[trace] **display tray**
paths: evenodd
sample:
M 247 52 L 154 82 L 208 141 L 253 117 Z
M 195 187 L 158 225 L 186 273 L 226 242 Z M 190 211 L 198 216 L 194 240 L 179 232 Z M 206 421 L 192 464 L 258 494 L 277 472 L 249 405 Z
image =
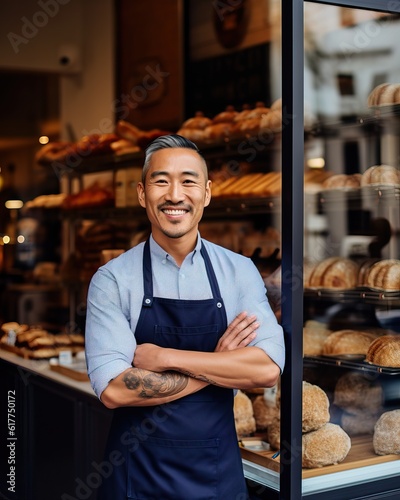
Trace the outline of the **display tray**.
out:
M 81 359 L 75 360 L 70 365 L 66 365 L 54 364 L 50 363 L 50 369 L 61 374 L 78 381 L 89 381 L 87 373 L 87 369 L 85 361 Z
M 332 300 L 353 300 L 357 299 L 375 301 L 379 302 L 384 301 L 400 301 L 400 290 L 380 290 L 362 286 L 350 289 L 330 289 L 319 287 L 308 287 L 304 289 L 304 295 L 317 298 L 324 298 Z
M 374 465 L 400 460 L 400 455 L 390 455 L 380 456 L 375 454 L 372 443 L 372 435 L 365 436 L 356 436 L 351 438 L 351 448 L 347 456 L 343 462 L 335 465 L 331 465 L 319 468 L 309 469 L 303 469 L 302 474 L 303 479 L 350 470 L 357 468 Z M 276 451 L 270 450 L 252 450 L 241 446 L 240 448 L 242 459 L 245 459 L 279 473 L 280 469 L 280 457 L 272 458 Z
M 396 367 L 389 367 L 377 365 L 368 362 L 360 355 L 322 355 L 318 356 L 304 356 L 304 362 L 308 362 L 333 366 L 340 366 L 344 368 L 348 368 L 371 373 L 380 373 L 390 375 L 400 375 L 400 368 Z

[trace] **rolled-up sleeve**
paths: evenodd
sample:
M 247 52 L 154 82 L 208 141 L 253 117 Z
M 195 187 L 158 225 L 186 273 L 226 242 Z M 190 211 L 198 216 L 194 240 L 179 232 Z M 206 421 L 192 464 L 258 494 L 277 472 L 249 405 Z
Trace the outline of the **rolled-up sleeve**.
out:
M 85 335 L 85 345 L 88 373 L 93 390 L 99 399 L 109 382 L 131 366 L 136 345 L 135 337 L 131 330 L 128 317 L 123 311 L 118 283 L 112 273 L 106 268 L 102 267 L 94 275 L 89 286 L 87 302 L 87 313 Z
M 257 337 L 250 345 L 261 348 L 280 368 L 282 373 L 285 363 L 285 348 L 284 343 L 283 330 L 271 308 L 267 298 L 265 284 L 259 272 L 252 262 L 249 261 L 241 273 L 241 295 L 239 301 L 241 309 L 237 311 L 245 310 L 250 314 L 255 314 L 260 325 L 257 332 Z

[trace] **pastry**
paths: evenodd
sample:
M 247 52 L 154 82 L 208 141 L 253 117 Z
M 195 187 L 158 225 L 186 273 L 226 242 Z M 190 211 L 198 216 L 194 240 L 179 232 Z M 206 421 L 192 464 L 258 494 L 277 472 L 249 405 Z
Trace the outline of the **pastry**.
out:
M 340 424 L 344 431 L 350 436 L 364 435 L 368 434 L 373 435 L 375 425 L 382 411 L 381 409 L 377 412 L 367 412 L 366 410 L 354 409 L 351 413 L 344 411 L 341 416 Z
M 366 361 L 372 364 L 389 367 L 396 368 L 400 367 L 400 335 L 385 335 L 377 338 L 370 344 L 366 354 Z
M 400 454 L 400 409 L 384 412 L 378 420 L 375 426 L 373 438 L 373 445 L 375 453 L 379 455 Z
M 260 431 L 262 430 L 266 430 L 271 423 L 277 418 L 279 418 L 279 399 L 277 396 L 278 390 L 276 386 L 265 389 L 264 390 L 262 395 L 256 396 L 252 402 L 253 408 L 254 417 L 256 422 L 256 429 Z
M 271 448 L 275 450 L 279 450 L 280 448 L 280 419 L 281 418 L 277 417 L 273 419 L 273 421 L 268 425 L 267 432 L 267 440 L 270 445 Z
M 319 386 L 303 381 L 303 390 L 302 413 L 302 433 L 318 429 L 328 422 L 330 418 L 329 409 L 329 400 L 327 395 Z
M 400 290 L 400 260 L 396 259 L 384 259 L 373 264 L 370 268 L 365 279 L 364 280 L 366 285 L 372 288 L 376 288 L 382 290 L 393 291 Z
M 376 339 L 376 335 L 370 332 L 366 332 L 357 330 L 346 329 L 344 330 L 339 330 L 332 333 L 327 337 L 323 345 L 322 350 L 322 355 L 360 354 L 365 356 L 371 343 Z
M 370 185 L 383 185 L 396 186 L 400 185 L 400 171 L 393 166 L 385 165 L 375 165 L 368 168 L 362 175 L 360 184 L 362 187 Z
M 253 409 L 252 403 L 249 397 L 242 391 L 239 389 L 234 399 L 234 415 L 236 432 L 239 438 L 240 437 L 248 436 L 256 431 L 256 423 L 254 418 Z
M 350 175 L 344 174 L 336 174 L 331 176 L 325 180 L 322 184 L 322 189 L 326 190 L 331 189 L 355 189 L 360 187 L 361 179 L 362 175 L 358 173 Z
M 383 403 L 383 390 L 381 384 L 376 380 L 372 380 L 361 373 L 350 371 L 341 376 L 337 381 L 335 386 L 333 403 L 337 406 L 352 414 L 359 413 L 360 409 L 367 413 L 375 412 L 380 409 Z
M 232 123 L 238 115 L 239 114 L 234 108 L 232 105 L 230 105 L 226 107 L 225 111 L 221 112 L 214 116 L 212 120 L 213 124 L 226 123 Z
M 181 124 L 181 129 L 190 129 L 203 130 L 207 127 L 211 125 L 213 123 L 211 119 L 205 116 L 203 112 L 199 111 L 197 112 L 196 112 L 194 117 L 189 118 L 183 122 L 182 126 Z
M 354 287 L 357 285 L 358 273 L 358 267 L 357 263 L 348 258 L 338 257 L 330 257 L 316 264 L 308 277 L 308 286 L 313 287 L 319 287 L 331 289 L 349 289 Z
M 327 423 L 317 430 L 302 435 L 302 466 L 305 468 L 317 468 L 340 463 L 346 458 L 351 447 L 351 440 L 347 433 L 337 424 Z
M 322 354 L 322 349 L 325 341 L 332 331 L 324 326 L 320 327 L 306 325 L 303 328 L 303 356 L 318 356 Z
M 369 107 L 384 105 L 388 105 L 400 103 L 400 83 L 382 83 L 373 89 L 369 95 L 367 101 Z

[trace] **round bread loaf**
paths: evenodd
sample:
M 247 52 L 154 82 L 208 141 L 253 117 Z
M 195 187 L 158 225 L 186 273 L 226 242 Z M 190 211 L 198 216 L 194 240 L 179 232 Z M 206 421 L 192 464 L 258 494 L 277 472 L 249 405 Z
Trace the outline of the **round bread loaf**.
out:
M 267 440 L 270 445 L 271 448 L 275 450 L 279 450 L 280 448 L 280 420 L 279 418 L 275 418 L 268 426 L 267 431 Z
M 331 189 L 356 189 L 360 187 L 361 179 L 362 175 L 358 173 L 350 175 L 344 174 L 336 174 L 331 176 L 324 181 L 322 185 L 322 189 L 326 190 Z
M 393 166 L 385 165 L 375 165 L 368 168 L 362 175 L 360 184 L 361 186 L 376 185 L 383 185 L 396 186 L 400 184 L 400 171 Z
M 184 121 L 180 128 L 183 129 L 198 129 L 203 130 L 208 126 L 212 124 L 212 120 L 209 118 L 204 116 L 204 112 L 199 111 L 194 114 L 196 115 Z
M 354 287 L 357 285 L 358 273 L 359 268 L 357 263 L 348 258 L 338 257 L 331 257 L 322 261 L 315 265 L 308 278 L 308 283 L 310 287 L 319 287 L 331 289 L 349 289 Z
M 255 432 L 256 428 L 256 423 L 254 418 L 253 409 L 252 403 L 249 397 L 243 392 L 239 390 L 236 395 L 234 399 L 234 412 L 235 426 L 238 437 L 244 437 L 249 435 Z
M 351 447 L 351 440 L 347 433 L 337 424 L 327 423 L 317 430 L 304 434 L 302 438 L 302 466 L 305 468 L 317 468 L 340 463 L 346 458 Z
M 377 455 L 400 454 L 400 409 L 384 412 L 376 423 L 373 438 L 373 444 L 374 450 Z
M 233 120 L 237 117 L 239 113 L 236 111 L 232 105 L 228 105 L 225 110 L 225 111 L 221 112 L 214 116 L 213 120 L 213 124 L 222 123 L 233 122 Z
M 373 89 L 369 95 L 367 101 L 369 107 L 395 104 L 400 103 L 400 83 L 382 83 Z
M 353 414 L 346 411 L 342 413 L 341 420 L 341 426 L 346 433 L 350 436 L 364 435 L 368 434 L 373 435 L 375 425 L 382 411 L 378 412 L 370 413 L 364 410 L 355 409 Z
M 330 334 L 325 341 L 322 350 L 322 355 L 361 354 L 366 354 L 370 345 L 376 338 L 375 334 L 369 332 L 347 329 L 339 330 Z
M 303 356 L 318 356 L 322 354 L 322 350 L 325 340 L 333 332 L 325 327 L 321 327 L 305 326 L 303 329 Z
M 256 424 L 256 429 L 260 431 L 267 429 L 269 425 L 273 422 L 273 420 L 279 416 L 279 408 L 275 405 L 268 405 L 263 395 L 258 395 L 253 401 L 253 408 L 254 416 Z
M 381 384 L 375 380 L 371 380 L 359 372 L 347 372 L 338 379 L 335 386 L 333 403 L 337 406 L 345 410 L 350 413 L 360 413 L 356 410 L 367 410 L 375 412 L 381 408 L 383 400 L 383 390 Z
M 328 422 L 330 418 L 329 407 L 329 400 L 327 395 L 319 386 L 303 381 L 303 390 L 302 413 L 302 432 L 309 432 L 318 429 Z
M 396 259 L 384 259 L 373 264 L 368 271 L 366 278 L 366 285 L 372 288 L 389 291 L 400 290 L 400 260 Z
M 370 345 L 366 354 L 366 361 L 377 365 L 395 368 L 400 367 L 400 335 L 386 335 L 376 338 Z

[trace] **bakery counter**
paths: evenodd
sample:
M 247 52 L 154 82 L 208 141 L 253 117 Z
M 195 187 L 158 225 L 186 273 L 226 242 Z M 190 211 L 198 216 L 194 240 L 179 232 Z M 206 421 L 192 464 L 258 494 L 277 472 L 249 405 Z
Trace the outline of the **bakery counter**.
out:
M 0 374 L 1 378 L 0 395 L 4 410 L 0 418 L 2 442 L 1 451 L 1 470 L 9 474 L 10 482 L 2 479 L 0 483 L 0 497 L 12 500 L 53 500 L 57 498 L 83 498 L 95 500 L 101 476 L 99 467 L 104 458 L 104 448 L 112 416 L 112 412 L 104 407 L 93 393 L 89 381 L 78 371 L 78 379 L 54 370 L 48 361 L 27 359 L 5 350 L 0 350 Z M 7 416 L 5 411 L 6 401 L 8 405 Z

